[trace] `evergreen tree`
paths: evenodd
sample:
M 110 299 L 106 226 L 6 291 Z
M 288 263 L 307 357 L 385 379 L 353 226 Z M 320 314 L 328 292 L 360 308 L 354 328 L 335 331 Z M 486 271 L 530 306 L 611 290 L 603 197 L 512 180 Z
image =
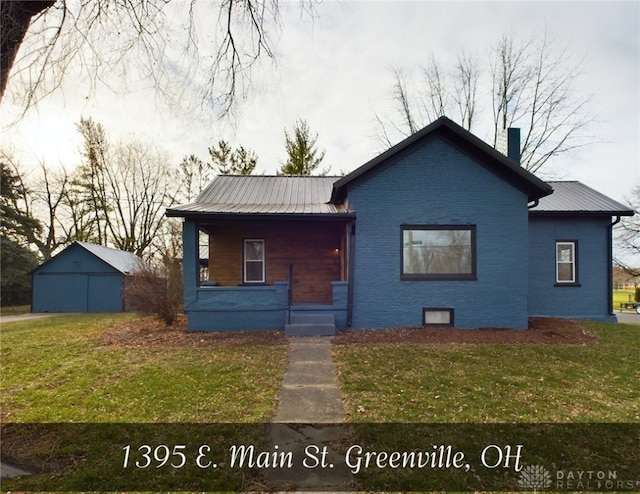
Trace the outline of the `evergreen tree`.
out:
M 216 148 L 213 146 L 209 148 L 209 153 L 214 167 L 217 173 L 221 175 L 250 175 L 254 170 L 257 164 L 257 156 L 252 150 L 247 150 L 241 146 L 234 150 L 225 140 L 220 140 Z
M 3 159 L 0 163 L 0 270 L 2 274 L 0 278 L 0 305 L 5 306 L 30 304 L 31 292 L 31 281 L 27 273 L 38 265 L 38 260 L 36 256 L 29 248 L 29 238 L 36 236 L 41 230 L 41 223 L 19 207 L 19 203 L 29 193 L 25 189 L 20 175 Z
M 13 170 L 10 164 L 2 160 L 0 163 L 0 231 L 3 237 L 9 238 L 21 244 L 25 245 L 30 237 L 41 230 L 40 222 L 21 209 L 19 203 L 27 194 L 21 178 L 17 171 Z
M 319 152 L 316 146 L 318 136 L 317 132 L 312 138 L 308 124 L 305 120 L 298 119 L 292 136 L 285 130 L 285 145 L 288 156 L 287 160 L 281 167 L 279 171 L 279 175 L 286 175 L 309 176 L 316 170 L 323 159 L 325 155 L 325 150 Z

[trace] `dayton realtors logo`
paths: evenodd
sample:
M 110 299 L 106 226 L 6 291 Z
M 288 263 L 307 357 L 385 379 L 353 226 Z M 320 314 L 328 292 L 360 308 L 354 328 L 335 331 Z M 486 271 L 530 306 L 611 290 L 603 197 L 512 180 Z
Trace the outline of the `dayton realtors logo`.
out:
M 636 490 L 640 485 L 640 481 L 627 480 L 619 479 L 616 471 L 599 471 L 591 470 L 587 471 L 579 470 L 557 470 L 554 479 L 549 470 L 540 465 L 530 465 L 523 468 L 518 479 L 518 484 L 522 489 L 536 492 L 547 489 L 553 485 L 554 490 L 559 491 L 581 491 L 585 490 L 598 491 L 615 491 Z
M 517 483 L 525 490 L 532 490 L 535 492 L 541 489 L 545 489 L 551 486 L 552 484 L 551 474 L 547 469 L 540 465 L 530 465 L 522 469 Z

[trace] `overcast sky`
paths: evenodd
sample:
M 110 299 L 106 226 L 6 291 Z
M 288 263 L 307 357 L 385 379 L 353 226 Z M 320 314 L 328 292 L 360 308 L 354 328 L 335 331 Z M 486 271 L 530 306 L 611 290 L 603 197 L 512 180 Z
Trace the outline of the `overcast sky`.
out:
M 27 164 L 43 160 L 50 166 L 72 166 L 79 161 L 80 138 L 74 126 L 83 115 L 103 123 L 113 138 L 134 134 L 167 150 L 176 164 L 188 153 L 207 159 L 207 148 L 222 138 L 254 150 L 259 158 L 258 173 L 274 174 L 285 157 L 283 130 L 292 128 L 297 118 L 305 118 L 313 132 L 319 133 L 318 146 L 326 151 L 324 166 L 330 166 L 333 173 L 355 169 L 383 150 L 375 135 L 378 130 L 375 114 L 391 116 L 392 66 L 418 70 L 432 52 L 444 62 L 455 58 L 461 48 L 481 55 L 505 33 L 527 39 L 547 28 L 559 47 L 568 46 L 575 60 L 583 60 L 579 91 L 594 96 L 591 107 L 599 122 L 591 129 L 599 141 L 580 153 L 560 158 L 554 164 L 556 178 L 581 181 L 622 202 L 635 184 L 640 183 L 640 2 L 371 2 L 346 2 L 320 2 L 313 20 L 301 14 L 296 3 L 284 3 L 280 31 L 274 42 L 277 64 L 264 64 L 256 74 L 254 86 L 232 120 L 202 122 L 171 111 L 150 91 L 124 93 L 98 88 L 94 95 L 70 82 L 61 91 L 45 101 L 16 126 L 3 128 L 2 144 L 10 143 L 20 162 Z M 0 110 L 3 126 L 16 109 L 5 103 Z M 485 140 L 490 136 L 490 128 L 473 130 Z

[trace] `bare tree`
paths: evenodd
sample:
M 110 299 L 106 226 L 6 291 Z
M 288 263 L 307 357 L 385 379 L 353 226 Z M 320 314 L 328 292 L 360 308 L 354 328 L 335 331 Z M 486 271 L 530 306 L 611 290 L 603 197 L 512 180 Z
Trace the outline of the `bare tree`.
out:
M 427 115 L 430 120 L 434 120 L 448 113 L 449 103 L 449 96 L 447 88 L 447 78 L 440 64 L 432 53 L 430 61 L 427 65 L 423 67 L 423 71 L 426 82 L 428 104 Z
M 640 256 L 640 183 L 633 188 L 631 197 L 629 201 L 635 212 L 634 216 L 623 218 L 617 229 L 617 237 L 619 244 L 624 252 L 633 256 Z M 635 277 L 640 275 L 640 266 L 631 266 L 619 259 L 615 259 L 616 264 L 627 273 Z
M 491 108 L 492 134 L 488 139 L 494 146 L 503 130 L 513 126 L 522 128 L 521 165 L 531 172 L 544 171 L 550 159 L 593 142 L 588 129 L 594 118 L 589 112 L 591 96 L 579 93 L 580 61 L 576 63 L 567 48 L 558 50 L 554 39 L 545 31 L 534 41 L 519 41 L 512 36 L 504 35 L 490 49 L 485 63 L 475 56 L 465 51 L 461 52 L 452 68 L 446 72 L 433 55 L 423 69 L 424 87 L 415 95 L 408 90 L 410 85 L 400 69 L 394 69 L 393 97 L 401 114 L 396 123 L 389 123 L 376 114 L 381 131 L 382 140 L 385 145 L 392 144 L 391 133 L 404 138 L 442 115 L 448 115 L 469 131 L 479 121 L 490 120 L 479 113 L 482 108 Z M 489 104 L 481 105 L 482 87 L 487 89 Z M 480 67 L 489 67 L 488 72 L 481 72 Z
M 466 130 L 471 130 L 473 125 L 476 111 L 478 83 L 480 75 L 478 62 L 476 57 L 465 52 L 461 52 L 458 56 L 454 74 L 454 82 L 455 86 L 452 96 L 458 109 L 461 124 Z
M 279 28 L 280 0 L 229 0 L 208 4 L 194 0 L 179 2 L 168 0 L 45 0 L 0 0 L 0 38 L 2 42 L 0 72 L 0 102 L 5 94 L 11 74 L 12 90 L 25 110 L 61 86 L 70 73 L 83 80 L 83 89 L 89 91 L 115 74 L 125 81 L 146 80 L 167 97 L 180 98 L 195 83 L 198 87 L 190 94 L 197 95 L 203 110 L 224 113 L 229 110 L 238 92 L 248 87 L 248 74 L 252 66 L 263 58 L 273 58 L 270 34 Z M 309 2 L 303 12 L 313 11 Z
M 179 166 L 177 173 L 177 179 L 181 185 L 177 193 L 177 202 L 186 203 L 193 201 L 206 185 L 212 178 L 214 174 L 212 164 L 204 161 L 194 155 L 190 155 L 184 157 Z
M 112 245 L 116 248 L 134 253 L 139 256 L 149 256 L 154 239 L 159 233 L 164 219 L 164 209 L 174 204 L 176 193 L 175 174 L 169 164 L 169 159 L 164 153 L 132 138 L 112 146 L 108 142 L 105 130 L 100 124 L 90 119 L 81 121 L 78 127 L 85 140 L 84 162 L 77 170 L 77 177 L 74 182 L 93 216 L 90 220 L 99 243 Z
M 173 204 L 174 193 L 168 158 L 160 152 L 135 140 L 118 145 L 115 150 L 110 166 L 105 170 L 107 189 L 109 196 L 109 210 L 106 216 L 106 222 L 111 242 L 119 249 L 135 253 L 140 256 L 149 255 L 148 250 L 159 231 L 164 218 L 164 210 Z

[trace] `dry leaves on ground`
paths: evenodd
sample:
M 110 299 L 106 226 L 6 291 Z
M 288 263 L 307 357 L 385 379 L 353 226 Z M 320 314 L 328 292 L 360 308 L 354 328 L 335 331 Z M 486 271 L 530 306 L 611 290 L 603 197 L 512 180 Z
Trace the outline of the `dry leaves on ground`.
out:
M 577 321 L 558 318 L 531 318 L 527 330 L 485 328 L 476 330 L 444 328 L 401 328 L 366 330 L 350 330 L 338 331 L 332 342 L 337 345 L 360 344 L 396 344 L 419 343 L 446 344 L 452 343 L 471 344 L 497 344 L 524 343 L 553 344 L 590 344 L 597 341 L 597 337 L 586 329 Z M 211 332 L 187 332 L 186 327 L 186 318 L 182 315 L 173 326 L 168 327 L 158 320 L 151 318 L 138 319 L 113 328 L 99 335 L 103 345 L 134 346 L 200 347 L 217 346 L 258 345 L 284 345 L 287 341 L 283 331 L 233 331 Z

